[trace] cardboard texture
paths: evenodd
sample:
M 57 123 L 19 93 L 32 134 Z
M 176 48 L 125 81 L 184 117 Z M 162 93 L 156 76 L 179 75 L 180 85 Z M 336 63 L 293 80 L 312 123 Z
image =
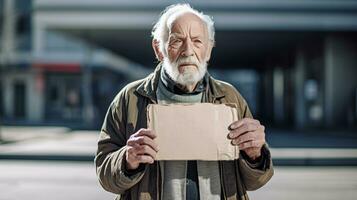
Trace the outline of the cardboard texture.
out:
M 238 146 L 233 146 L 227 136 L 229 132 L 228 127 L 232 122 L 238 120 L 237 109 L 231 106 L 220 104 L 199 103 L 195 104 L 174 104 L 164 105 L 152 104 L 147 107 L 148 124 L 148 128 L 153 129 L 156 133 L 158 138 L 154 138 L 158 145 L 159 149 L 156 160 L 205 160 L 209 161 L 220 160 L 233 160 L 239 158 L 239 150 Z

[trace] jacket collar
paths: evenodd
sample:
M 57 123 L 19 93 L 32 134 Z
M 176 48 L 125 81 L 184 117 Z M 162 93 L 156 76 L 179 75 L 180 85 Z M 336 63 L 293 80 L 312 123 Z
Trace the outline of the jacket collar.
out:
M 221 86 L 220 87 L 218 81 L 211 76 L 209 76 L 209 95 L 213 95 L 211 96 L 215 99 L 217 99 L 225 97 L 225 92 Z
M 157 103 L 156 92 L 160 78 L 160 74 L 162 69 L 162 63 L 159 63 L 156 67 L 153 73 L 152 73 L 146 77 L 136 90 L 140 95 L 147 97 L 153 101 L 153 102 Z M 225 96 L 224 91 L 219 86 L 217 82 L 212 76 L 208 75 L 209 77 L 209 82 L 207 85 L 207 95 L 212 97 L 214 99 L 221 98 Z

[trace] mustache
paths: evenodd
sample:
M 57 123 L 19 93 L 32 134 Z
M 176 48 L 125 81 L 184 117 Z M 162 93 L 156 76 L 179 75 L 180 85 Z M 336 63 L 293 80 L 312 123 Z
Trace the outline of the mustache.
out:
M 189 56 L 191 57 L 179 57 L 176 62 L 177 65 L 181 65 L 185 64 L 190 65 L 194 65 L 199 66 L 200 64 L 200 62 L 193 56 Z

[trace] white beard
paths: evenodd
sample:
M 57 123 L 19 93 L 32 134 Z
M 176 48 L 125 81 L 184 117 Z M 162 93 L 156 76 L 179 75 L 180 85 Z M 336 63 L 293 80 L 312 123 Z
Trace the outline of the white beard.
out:
M 181 57 L 176 61 L 172 63 L 171 63 L 167 57 L 164 57 L 163 63 L 163 67 L 172 80 L 177 83 L 183 86 L 187 86 L 195 84 L 203 78 L 207 70 L 207 64 L 206 62 L 200 63 L 195 57 L 191 56 L 192 57 Z M 196 65 L 197 67 L 192 66 L 188 67 L 184 67 L 181 73 L 180 73 L 179 69 L 179 65 L 185 63 L 191 63 Z

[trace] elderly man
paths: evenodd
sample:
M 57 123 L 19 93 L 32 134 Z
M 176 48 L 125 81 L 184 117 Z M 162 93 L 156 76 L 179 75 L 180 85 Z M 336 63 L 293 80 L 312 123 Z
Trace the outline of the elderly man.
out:
M 164 11 L 152 30 L 153 40 L 152 45 L 157 58 L 160 62 L 155 71 L 146 78 L 129 84 L 119 92 L 110 106 L 101 130 L 95 162 L 100 183 L 104 189 L 118 195 L 117 199 L 248 199 L 246 190 L 256 190 L 269 181 L 273 174 L 272 162 L 268 148 L 265 142 L 264 126 L 257 120 L 253 119 L 246 102 L 236 89 L 227 83 L 213 79 L 207 72 L 207 66 L 214 43 L 214 29 L 213 22 L 210 17 L 193 9 L 187 4 L 171 5 Z M 229 103 L 237 104 L 240 119 L 234 122 L 227 128 L 232 145 L 239 145 L 240 155 L 239 159 L 231 161 L 156 161 L 155 156 L 159 149 L 154 139 L 156 135 L 154 131 L 147 129 L 147 122 L 146 109 L 149 104 L 188 103 L 206 102 L 216 104 Z M 221 137 L 227 137 L 224 132 Z

